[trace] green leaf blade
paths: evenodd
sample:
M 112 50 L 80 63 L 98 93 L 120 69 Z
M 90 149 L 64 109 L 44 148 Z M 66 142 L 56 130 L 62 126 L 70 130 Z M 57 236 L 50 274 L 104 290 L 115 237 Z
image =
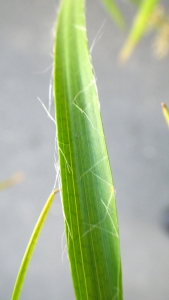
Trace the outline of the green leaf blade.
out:
M 100 114 L 99 104 L 95 81 L 91 64 L 86 36 L 86 31 L 84 15 L 84 1 L 69 0 L 65 0 L 61 2 L 56 32 L 54 72 L 54 89 L 57 129 L 58 150 L 59 156 L 62 191 L 62 199 L 64 211 L 68 251 L 72 276 L 76 297 L 76 299 L 115 299 L 122 300 L 121 262 L 118 230 L 114 190 L 111 171 L 106 147 L 103 129 Z

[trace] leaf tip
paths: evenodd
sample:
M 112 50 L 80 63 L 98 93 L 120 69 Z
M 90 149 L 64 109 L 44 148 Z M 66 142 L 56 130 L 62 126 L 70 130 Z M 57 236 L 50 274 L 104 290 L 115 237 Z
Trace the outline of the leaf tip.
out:
M 60 190 L 60 188 L 58 188 L 54 190 L 53 193 L 54 195 L 58 193 Z

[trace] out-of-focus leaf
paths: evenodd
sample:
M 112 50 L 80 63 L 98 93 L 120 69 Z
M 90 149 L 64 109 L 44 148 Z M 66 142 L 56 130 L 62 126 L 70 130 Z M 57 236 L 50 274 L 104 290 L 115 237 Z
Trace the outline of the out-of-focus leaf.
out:
M 76 298 L 78 300 L 86 300 L 93 299 L 102 300 L 114 299 L 123 300 L 122 285 L 122 277 L 119 238 L 118 224 L 115 200 L 115 194 L 109 161 L 102 124 L 100 113 L 100 109 L 94 74 L 91 63 L 86 34 L 86 27 L 84 13 L 85 0 L 62 0 L 60 6 L 56 29 L 54 60 L 54 94 L 58 148 L 62 194 L 62 200 L 64 212 L 67 243 L 67 248 Z
M 121 62 L 125 62 L 129 57 L 134 49 L 134 48 L 139 41 L 146 29 L 149 18 L 149 17 L 158 1 L 159 0 L 143 0 L 141 4 L 140 5 L 138 12 L 135 17 L 134 20 L 130 33 L 127 40 L 120 53 L 119 57 Z
M 162 109 L 164 116 L 164 117 L 166 121 L 168 126 L 169 126 L 169 109 L 166 104 L 162 103 Z
M 126 24 L 125 23 L 124 19 L 118 7 L 115 2 L 116 1 L 110 0 L 101 0 L 101 1 L 105 7 L 116 24 L 118 26 L 122 28 L 124 28 Z
M 169 17 L 167 13 L 166 12 L 165 7 L 161 4 L 158 5 L 157 4 L 151 15 L 149 20 L 149 24 L 150 30 L 154 30 L 158 32 L 157 33 L 154 39 L 153 46 L 154 53 L 157 59 L 162 59 L 168 55 L 169 49 Z
M 13 176 L 2 181 L 0 181 L 0 191 L 11 187 L 16 184 L 20 183 L 23 179 L 24 178 L 24 174 L 21 172 L 17 172 L 19 173 L 15 173 Z
M 21 292 L 26 274 L 32 255 L 34 250 L 41 231 L 42 229 L 47 216 L 50 208 L 53 202 L 55 194 L 60 190 L 58 189 L 57 189 L 53 191 L 49 197 L 43 209 L 37 222 L 31 237 L 25 253 L 19 270 L 17 278 L 15 284 L 11 300 L 18 300 L 20 297 Z

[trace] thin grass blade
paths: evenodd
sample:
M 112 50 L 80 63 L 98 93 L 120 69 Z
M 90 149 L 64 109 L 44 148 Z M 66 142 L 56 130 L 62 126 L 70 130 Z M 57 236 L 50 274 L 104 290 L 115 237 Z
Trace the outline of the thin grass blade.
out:
M 21 292 L 26 274 L 31 258 L 41 231 L 42 229 L 47 216 L 50 208 L 54 199 L 55 194 L 60 190 L 58 189 L 56 190 L 54 190 L 49 197 L 45 205 L 37 222 L 31 237 L 25 253 L 19 270 L 17 278 L 15 284 L 11 300 L 18 300 L 20 297 Z
M 130 32 L 126 42 L 123 47 L 120 53 L 119 57 L 121 62 L 125 62 L 130 56 L 134 49 L 137 43 L 138 43 L 145 31 L 149 17 L 158 1 L 159 0 L 143 0 L 139 7 L 138 13 L 137 13 L 135 18 Z
M 121 28 L 125 28 L 126 25 L 122 14 L 120 10 L 116 4 L 115 1 L 111 0 L 101 0 L 101 1 L 105 7 L 115 23 L 117 23 L 115 24 Z
M 67 242 L 67 248 L 75 294 L 77 300 L 88 300 L 92 299 L 103 300 L 115 299 L 122 300 L 122 277 L 118 226 L 115 199 L 115 194 L 109 161 L 102 124 L 100 112 L 100 106 L 97 93 L 96 84 L 90 58 L 86 34 L 86 29 L 84 13 L 85 0 L 62 0 L 58 15 L 56 30 L 54 57 L 54 93 L 58 150 L 60 168 L 62 200 L 65 220 L 65 227 Z

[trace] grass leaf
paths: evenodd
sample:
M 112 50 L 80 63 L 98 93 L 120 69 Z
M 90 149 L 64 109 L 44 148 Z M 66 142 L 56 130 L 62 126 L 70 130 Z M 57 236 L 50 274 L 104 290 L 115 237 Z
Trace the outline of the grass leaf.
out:
M 127 40 L 122 49 L 120 55 L 120 60 L 121 62 L 125 62 L 129 57 L 134 49 L 134 48 L 139 41 L 143 34 L 147 26 L 147 23 L 149 19 L 149 17 L 158 1 L 159 0 L 143 0 L 139 7 L 138 13 L 137 13 L 135 18 L 129 35 Z
M 56 30 L 54 57 L 54 91 L 56 119 L 58 150 L 62 191 L 62 200 L 64 212 L 67 243 L 67 248 L 76 298 L 77 300 L 95 299 L 99 300 L 104 299 L 115 299 L 122 300 L 122 278 L 118 226 L 115 201 L 115 193 L 112 180 L 112 176 L 109 161 L 102 124 L 100 112 L 100 106 L 97 93 L 96 84 L 90 59 L 86 34 L 86 29 L 84 13 L 85 0 L 62 0 L 59 11 Z
M 118 7 L 115 2 L 116 1 L 110 0 L 101 0 L 101 1 L 104 5 L 107 10 L 114 21 L 117 25 L 118 26 L 122 28 L 125 28 L 126 25 L 123 17 Z
M 21 292 L 26 274 L 32 255 L 34 250 L 41 231 L 47 216 L 55 195 L 59 190 L 57 189 L 58 190 L 54 190 L 49 197 L 43 209 L 35 227 L 24 255 L 18 274 L 15 284 L 11 300 L 18 300 L 20 297 Z

